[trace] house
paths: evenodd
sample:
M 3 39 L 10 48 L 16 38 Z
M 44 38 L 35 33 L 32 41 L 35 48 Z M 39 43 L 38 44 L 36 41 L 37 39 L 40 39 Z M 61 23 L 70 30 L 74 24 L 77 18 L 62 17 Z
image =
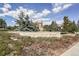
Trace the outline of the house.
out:
M 36 23 L 36 27 L 39 28 L 39 31 L 43 31 L 43 21 L 39 20 L 38 20 L 33 23 Z

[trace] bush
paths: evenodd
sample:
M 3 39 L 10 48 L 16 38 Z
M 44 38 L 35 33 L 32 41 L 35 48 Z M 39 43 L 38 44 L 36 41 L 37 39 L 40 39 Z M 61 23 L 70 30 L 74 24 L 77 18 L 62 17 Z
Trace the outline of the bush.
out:
M 67 32 L 61 32 L 61 34 L 67 34 Z

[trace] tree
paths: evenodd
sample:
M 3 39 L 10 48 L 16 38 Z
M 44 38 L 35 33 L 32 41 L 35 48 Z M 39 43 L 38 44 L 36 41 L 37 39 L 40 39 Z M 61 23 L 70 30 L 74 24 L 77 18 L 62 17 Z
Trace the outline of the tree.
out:
M 38 30 L 34 27 L 36 26 L 33 26 L 33 22 L 31 21 L 29 21 L 29 16 L 24 14 L 24 12 L 22 10 L 19 15 L 18 14 L 19 20 L 18 18 L 16 22 L 17 22 L 18 25 L 19 23 L 18 30 L 23 31 L 36 31 Z
M 76 23 L 75 25 L 75 21 L 73 21 L 72 26 L 73 24 L 72 31 L 77 31 L 78 29 Z
M 62 26 L 63 26 L 63 27 L 62 31 L 64 32 L 68 32 L 75 33 L 73 32 L 77 31 L 77 27 L 74 20 L 72 23 L 68 18 L 68 16 L 64 16 L 64 19 L 63 17 L 64 22 Z
M 46 31 L 58 31 L 58 26 L 56 22 L 54 21 L 52 21 L 51 25 L 45 25 L 44 27 Z
M 15 30 L 17 27 L 18 26 L 7 26 L 7 30 Z
M 6 21 L 1 18 L 0 19 L 0 28 L 4 28 L 4 30 L 7 26 L 6 22 L 4 22 Z
M 44 25 L 44 31 L 51 31 L 50 26 L 51 25 Z
M 79 32 L 79 19 L 77 22 L 77 27 Z
M 63 27 L 62 31 L 67 32 L 68 31 L 69 23 L 70 25 L 69 21 L 70 22 L 67 16 L 64 16 L 63 21 L 64 19 L 64 22 L 62 26 L 63 26 Z
M 50 26 L 51 31 L 58 31 L 58 26 L 56 22 L 54 21 L 53 20 Z

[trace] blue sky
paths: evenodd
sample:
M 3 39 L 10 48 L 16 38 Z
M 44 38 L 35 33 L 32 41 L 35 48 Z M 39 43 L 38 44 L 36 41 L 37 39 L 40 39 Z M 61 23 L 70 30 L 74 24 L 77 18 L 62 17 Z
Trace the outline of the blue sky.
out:
M 65 3 L 59 3 L 61 4 L 57 3 L 12 3 L 8 4 L 0 3 L 0 17 L 4 19 L 7 23 L 8 25 L 12 26 L 16 24 L 15 22 L 17 18 L 18 20 L 17 14 L 18 16 L 19 11 L 22 10 L 25 12 L 23 13 L 28 13 L 30 17 L 33 21 L 38 20 L 39 22 L 39 20 L 43 21 L 44 24 L 49 24 L 52 22 L 50 21 L 55 21 L 59 24 L 61 24 L 63 21 L 63 17 L 65 16 L 69 16 L 69 18 L 72 22 L 74 20 L 76 23 L 79 19 L 79 4 Z

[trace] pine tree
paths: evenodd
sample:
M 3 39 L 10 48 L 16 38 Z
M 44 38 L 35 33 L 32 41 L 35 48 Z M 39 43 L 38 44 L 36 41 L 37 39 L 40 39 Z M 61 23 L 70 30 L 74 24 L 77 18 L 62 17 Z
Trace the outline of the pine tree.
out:
M 56 22 L 55 21 L 51 21 L 53 22 L 49 25 L 45 25 L 44 28 L 46 31 L 58 31 L 58 26 Z
M 6 21 L 1 18 L 0 19 L 0 28 L 4 28 L 4 30 L 7 26 L 6 22 L 4 22 Z
M 77 27 L 79 32 L 79 19 L 77 22 Z
M 17 22 L 18 25 L 19 23 L 18 30 L 23 31 L 37 31 L 37 29 L 36 29 L 34 25 L 33 27 L 33 21 L 32 23 L 29 19 L 29 16 L 24 14 L 24 12 L 22 10 L 19 15 L 19 19 L 15 22 Z
M 53 20 L 50 26 L 51 31 L 57 31 L 58 30 L 58 26 L 56 22 L 54 21 Z
M 63 19 L 64 20 L 63 27 L 62 31 L 65 32 L 69 32 L 73 33 L 77 31 L 77 27 L 74 20 L 72 23 L 68 18 L 66 15 Z
M 77 24 L 76 26 L 75 21 L 73 21 L 72 26 L 73 24 L 72 31 L 76 31 L 75 32 L 79 29 L 77 29 Z
M 68 16 L 64 16 L 63 21 L 64 19 L 63 27 L 62 31 L 67 32 L 68 32 L 69 26 L 70 26 L 70 22 L 68 18 Z

